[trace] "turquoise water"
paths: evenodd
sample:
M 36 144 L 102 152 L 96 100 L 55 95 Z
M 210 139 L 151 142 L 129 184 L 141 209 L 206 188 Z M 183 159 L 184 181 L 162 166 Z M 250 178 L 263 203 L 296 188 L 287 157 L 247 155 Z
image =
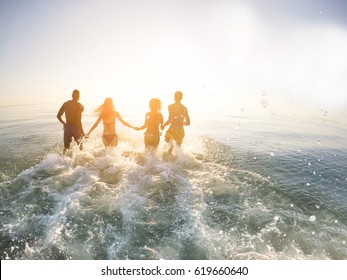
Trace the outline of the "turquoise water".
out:
M 176 158 L 162 156 L 166 146 L 162 139 L 157 156 L 144 155 L 143 134 L 119 125 L 120 145 L 115 149 L 104 149 L 100 137 L 101 127 L 85 143 L 83 152 L 74 145 L 69 156 L 62 156 L 62 128 L 55 117 L 57 108 L 50 105 L 28 105 L 26 106 L 0 107 L 0 164 L 1 168 L 0 185 L 1 195 L 0 254 L 3 259 L 347 259 L 347 127 L 324 118 L 305 121 L 276 115 L 260 119 L 238 116 L 203 118 L 192 115 L 192 125 L 186 129 L 185 143 L 182 150 L 176 150 Z M 135 125 L 142 124 L 143 116 L 127 116 L 122 112 L 123 118 Z M 84 118 L 85 130 L 89 129 L 96 118 L 86 111 Z

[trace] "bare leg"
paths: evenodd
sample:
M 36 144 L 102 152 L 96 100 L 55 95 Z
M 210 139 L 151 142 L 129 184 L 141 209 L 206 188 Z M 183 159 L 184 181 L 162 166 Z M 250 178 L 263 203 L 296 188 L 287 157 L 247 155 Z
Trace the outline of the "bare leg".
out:
M 83 150 L 83 142 L 81 141 L 76 141 L 79 146 L 79 149 L 82 150 Z
M 155 155 L 157 151 L 157 147 L 159 146 L 151 145 L 146 145 L 145 148 L 145 152 L 146 152 L 152 155 Z
M 65 155 L 68 150 L 70 149 L 70 143 L 64 143 L 64 147 L 63 154 Z
M 168 153 L 172 155 L 172 154 L 174 147 L 174 142 L 171 138 L 168 142 L 169 146 Z

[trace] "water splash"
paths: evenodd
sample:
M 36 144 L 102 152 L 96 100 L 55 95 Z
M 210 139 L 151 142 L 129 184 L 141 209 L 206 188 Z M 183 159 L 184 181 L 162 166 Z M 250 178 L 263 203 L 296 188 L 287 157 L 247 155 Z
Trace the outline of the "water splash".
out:
M 3 211 L 1 233 L 3 250 L 2 258 L 13 259 L 275 259 L 346 258 L 343 246 L 339 248 L 330 243 L 332 234 L 337 243 L 343 244 L 346 229 L 343 223 L 335 223 L 329 210 L 318 208 L 313 196 L 293 195 L 284 191 L 273 173 L 269 176 L 259 171 L 265 165 L 263 156 L 235 152 L 227 146 L 207 138 L 200 138 L 191 146 L 186 146 L 184 151 L 177 149 L 173 158 L 162 157 L 163 149 L 156 155 L 143 154 L 141 145 L 135 142 L 121 145 L 116 149 L 103 149 L 101 145 L 94 142 L 86 143 L 84 151 L 73 151 L 71 157 L 62 156 L 56 153 L 50 153 L 38 164 L 18 175 L 14 180 L 1 184 L 4 210 L 13 209 L 9 212 Z M 307 218 L 307 208 L 312 203 L 312 211 L 319 211 L 319 216 L 314 212 Z M 320 242 L 321 246 L 309 246 L 313 242 Z M 323 230 L 325 238 L 319 235 Z

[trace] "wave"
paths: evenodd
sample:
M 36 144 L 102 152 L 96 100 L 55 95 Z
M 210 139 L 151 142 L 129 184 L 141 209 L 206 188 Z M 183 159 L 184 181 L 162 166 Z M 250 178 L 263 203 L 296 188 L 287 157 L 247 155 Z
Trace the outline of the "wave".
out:
M 346 259 L 346 223 L 327 208 L 306 209 L 305 204 L 315 198 L 287 191 L 272 172 L 273 167 L 265 162 L 254 165 L 254 155 L 233 149 L 228 146 L 205 137 L 188 140 L 184 151 L 177 150 L 174 157 L 167 156 L 162 149 L 157 155 L 149 155 L 142 152 L 142 144 L 132 139 L 125 139 L 117 149 L 104 149 L 99 139 L 93 138 L 85 144 L 85 149 L 81 152 L 75 147 L 68 157 L 52 151 L 38 164 L 24 171 L 12 180 L 0 184 L 1 194 L 1 255 L 2 259 L 299 259 Z M 266 168 L 263 173 L 259 167 Z

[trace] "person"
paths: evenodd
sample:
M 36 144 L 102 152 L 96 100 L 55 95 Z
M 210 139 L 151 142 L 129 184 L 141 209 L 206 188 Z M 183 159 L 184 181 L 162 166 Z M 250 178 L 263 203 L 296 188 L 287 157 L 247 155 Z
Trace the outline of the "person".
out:
M 63 124 L 64 128 L 64 154 L 69 149 L 73 137 L 82 150 L 81 140 L 84 135 L 82 124 L 82 115 L 84 108 L 82 104 L 78 102 L 80 98 L 80 93 L 76 88 L 72 93 L 72 100 L 67 101 L 63 104 L 58 112 L 57 117 L 59 121 Z M 65 112 L 65 121 L 61 118 Z
M 88 137 L 92 131 L 96 128 L 102 119 L 104 127 L 102 137 L 103 144 L 107 147 L 113 147 L 118 145 L 118 136 L 116 133 L 116 118 L 123 124 L 128 127 L 133 128 L 130 124 L 124 121 L 119 113 L 115 109 L 114 104 L 112 98 L 106 98 L 103 104 L 94 111 L 98 114 L 98 118 L 85 137 Z
M 145 149 L 148 151 L 154 151 L 156 150 L 158 146 L 160 141 L 160 137 L 159 126 L 162 126 L 164 122 L 163 117 L 160 111 L 161 111 L 161 102 L 158 98 L 154 98 L 150 100 L 149 105 L 150 112 L 146 113 L 145 118 L 145 122 L 143 126 L 134 128 L 139 131 L 146 128 L 145 136 L 144 137 Z
M 187 108 L 181 103 L 183 97 L 183 93 L 180 91 L 176 91 L 174 97 L 175 103 L 168 106 L 169 115 L 167 121 L 161 127 L 161 129 L 170 124 L 169 128 L 165 134 L 165 141 L 169 143 L 170 146 L 168 152 L 171 155 L 174 147 L 174 141 L 179 148 L 183 141 L 185 134 L 183 126 L 190 126 L 190 119 Z

